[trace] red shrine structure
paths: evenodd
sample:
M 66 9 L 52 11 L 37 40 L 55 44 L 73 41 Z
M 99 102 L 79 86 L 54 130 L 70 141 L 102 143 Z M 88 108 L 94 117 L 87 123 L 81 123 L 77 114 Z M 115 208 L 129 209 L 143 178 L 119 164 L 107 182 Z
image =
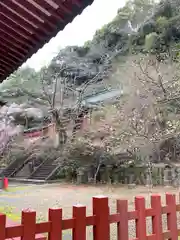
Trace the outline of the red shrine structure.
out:
M 53 37 L 55 37 L 58 32 L 64 29 L 67 24 L 72 22 L 72 20 L 84 10 L 88 5 L 92 4 L 93 0 L 0 0 L 0 83 L 5 79 L 41 48 Z

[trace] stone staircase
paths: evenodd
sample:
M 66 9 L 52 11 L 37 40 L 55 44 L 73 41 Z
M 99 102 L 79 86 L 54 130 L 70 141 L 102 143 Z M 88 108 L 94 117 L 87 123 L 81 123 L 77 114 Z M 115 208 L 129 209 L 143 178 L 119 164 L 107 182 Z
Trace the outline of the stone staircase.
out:
M 58 170 L 58 168 L 57 164 L 53 164 L 53 163 L 52 159 L 44 161 L 29 177 L 29 179 L 43 180 L 46 181 L 44 180 L 49 180 L 53 174 L 53 172 L 54 174 L 57 168 Z
M 14 161 L 6 168 L 1 172 L 1 176 L 6 177 L 12 177 L 14 176 L 14 172 L 15 174 L 22 165 L 23 167 L 23 165 L 26 160 L 25 161 L 23 156 L 20 160 L 18 157 L 18 159 Z

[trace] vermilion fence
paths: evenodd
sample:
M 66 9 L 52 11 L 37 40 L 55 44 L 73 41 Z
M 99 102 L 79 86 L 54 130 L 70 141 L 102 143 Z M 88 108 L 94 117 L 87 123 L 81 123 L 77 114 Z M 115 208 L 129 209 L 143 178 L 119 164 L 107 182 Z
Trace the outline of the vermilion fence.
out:
M 6 216 L 2 214 L 0 217 L 0 240 L 8 239 L 12 239 L 20 236 L 22 240 L 34 240 L 36 234 L 43 233 L 48 233 L 48 238 L 51 240 L 62 240 L 62 230 L 72 229 L 72 240 L 86 240 L 86 226 L 93 226 L 93 232 L 94 240 L 110 240 L 110 224 L 117 223 L 117 240 L 129 240 L 128 227 L 128 220 L 135 220 L 136 232 L 136 238 L 133 240 L 160 240 L 165 239 L 178 240 L 178 236 L 180 232 L 177 227 L 177 212 L 180 211 L 180 204 L 176 204 L 176 200 L 175 195 L 170 194 L 166 194 L 166 205 L 162 207 L 161 198 L 158 194 L 151 197 L 151 208 L 145 208 L 145 201 L 144 197 L 135 197 L 135 211 L 128 211 L 128 200 L 117 200 L 117 213 L 111 215 L 109 212 L 108 198 L 103 196 L 93 198 L 93 216 L 86 216 L 86 207 L 81 205 L 73 206 L 73 215 L 72 219 L 62 219 L 62 209 L 49 209 L 49 218 L 47 222 L 40 223 L 36 223 L 36 212 L 22 211 L 22 220 L 21 225 L 17 226 L 9 227 L 6 226 Z M 152 234 L 147 237 L 146 228 L 146 217 L 152 217 Z M 169 230 L 164 231 L 162 225 L 162 214 L 167 214 L 167 229 Z

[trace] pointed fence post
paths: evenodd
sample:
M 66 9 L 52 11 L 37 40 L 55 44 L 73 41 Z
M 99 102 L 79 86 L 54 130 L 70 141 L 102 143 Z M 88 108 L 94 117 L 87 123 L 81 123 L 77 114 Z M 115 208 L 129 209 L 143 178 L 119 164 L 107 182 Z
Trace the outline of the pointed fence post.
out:
M 82 205 L 75 205 L 77 206 L 73 206 L 73 217 L 75 221 L 73 232 L 73 238 L 71 239 L 76 240 L 86 240 L 86 207 Z
M 166 196 L 166 205 L 168 206 L 168 210 L 169 210 L 167 214 L 167 222 L 168 230 L 170 231 L 171 239 L 172 240 L 177 240 L 178 238 L 177 220 L 176 209 L 176 196 L 172 194 L 167 193 Z
M 36 231 L 36 212 L 34 211 L 30 211 L 24 210 L 22 211 L 21 222 L 23 226 L 23 237 L 22 235 L 21 240 L 33 240 L 35 239 Z
M 162 219 L 162 213 L 161 196 L 159 195 L 154 195 L 152 196 L 151 197 L 151 206 L 155 213 L 154 217 L 153 215 L 152 218 L 152 233 L 155 234 L 155 238 L 158 240 L 163 240 L 163 236 Z
M 129 239 L 128 228 L 128 201 L 126 200 L 117 200 L 117 213 L 121 214 L 120 215 L 120 221 L 117 225 L 117 232 L 118 240 L 127 240 Z
M 110 240 L 110 233 L 109 214 L 109 210 L 108 201 L 108 197 L 102 196 L 96 196 L 98 197 L 93 197 L 93 214 L 95 217 L 95 225 L 93 228 L 93 239 L 96 240 Z
M 62 209 L 49 209 L 49 222 L 51 222 L 51 226 L 50 231 L 48 234 L 48 239 L 51 240 L 62 240 Z
M 6 215 L 4 214 L 0 214 L 0 240 L 5 240 L 6 238 Z
M 146 222 L 145 205 L 145 198 L 143 197 L 135 197 L 135 210 L 137 211 L 138 215 L 138 219 L 136 221 L 136 238 L 138 238 L 138 240 L 142 240 L 146 239 Z

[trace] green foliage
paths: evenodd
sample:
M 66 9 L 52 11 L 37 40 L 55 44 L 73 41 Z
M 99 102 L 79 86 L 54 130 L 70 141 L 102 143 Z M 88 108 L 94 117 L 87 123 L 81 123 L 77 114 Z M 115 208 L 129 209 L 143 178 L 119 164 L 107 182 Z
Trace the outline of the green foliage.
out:
M 34 69 L 27 67 L 26 68 L 22 68 L 18 69 L 15 73 L 9 76 L 7 80 L 3 82 L 2 87 L 4 89 L 11 87 L 16 87 L 23 86 L 24 88 L 31 89 L 36 89 L 37 87 L 38 82 L 39 78 L 39 75 Z
M 139 30 L 139 35 L 143 38 L 145 38 L 145 36 L 155 31 L 156 31 L 155 24 L 156 23 L 152 20 L 148 20 L 150 21 L 145 22 L 141 27 Z
M 118 13 L 116 18 L 114 19 L 121 20 L 119 19 L 128 21 L 127 20 L 131 21 L 133 26 L 135 26 L 138 24 L 142 23 L 147 16 L 148 16 L 151 11 L 154 4 L 154 1 L 152 0 L 130 0 L 128 1 L 127 1 L 125 6 L 122 8 L 118 10 Z
M 77 51 L 79 57 L 85 57 L 88 52 L 90 47 L 87 45 L 86 47 L 85 45 L 82 47 L 77 47 L 76 51 Z
M 175 10 L 173 7 L 173 4 L 174 3 L 169 0 L 161 0 L 161 1 L 157 7 L 156 9 L 155 16 L 156 18 L 161 17 L 165 17 L 169 19 L 170 18 L 174 16 Z M 175 9 L 176 7 L 176 5 L 174 5 Z
M 36 99 L 37 97 L 37 92 L 39 95 L 39 89 L 41 89 L 40 73 L 35 71 L 34 69 L 28 67 L 25 67 L 18 69 L 15 73 L 10 75 L 0 86 L 0 94 L 3 98 L 4 99 L 9 102 L 15 102 L 19 104 L 26 102 L 29 100 L 30 96 L 33 98 L 36 94 Z
M 138 37 L 136 37 L 136 44 L 139 45 L 145 44 L 145 50 L 153 48 L 153 53 L 158 54 L 166 52 L 169 56 L 172 49 L 173 51 L 172 46 L 174 46 L 174 43 L 180 40 L 180 32 L 179 28 L 180 20 L 179 9 L 178 11 L 180 4 L 177 2 L 167 0 L 163 1 L 162 1 L 156 6 L 154 15 L 150 18 L 143 24 L 139 30 L 138 35 Z M 150 45 L 152 44 L 153 46 Z
M 155 47 L 155 44 L 157 40 L 158 36 L 156 32 L 152 32 L 154 33 L 151 33 L 147 35 L 146 34 L 145 44 L 145 48 L 146 50 L 151 52 Z
M 115 18 L 109 23 L 105 25 L 100 29 L 96 31 L 92 41 L 87 41 L 83 47 L 77 47 L 77 52 L 79 57 L 86 57 L 87 53 L 91 53 L 91 49 L 96 45 L 98 50 L 102 45 L 105 55 L 109 50 L 113 51 L 122 49 L 121 53 L 122 55 L 129 51 L 131 53 L 141 51 L 148 50 L 152 48 L 155 49 L 154 53 L 158 53 L 162 51 L 169 51 L 169 46 L 173 44 L 171 43 L 180 39 L 180 32 L 179 28 L 180 22 L 180 17 L 179 4 L 180 3 L 168 0 L 162 1 L 157 5 L 154 0 L 128 0 L 125 5 L 125 6 L 119 9 Z M 28 67 L 19 69 L 15 74 L 10 76 L 8 80 L 1 85 L 1 88 L 17 87 L 21 86 L 26 89 L 32 92 L 36 92 L 36 90 L 41 88 L 41 74 L 46 70 L 48 73 L 47 84 L 51 84 L 51 76 L 60 70 L 55 68 L 53 63 L 47 68 L 42 70 L 38 73 Z M 131 23 L 132 27 L 137 29 L 139 28 L 138 32 L 133 32 L 130 37 L 127 28 L 128 23 Z M 155 10 L 153 15 L 152 13 L 154 8 Z
M 103 26 L 101 29 L 97 30 L 92 40 L 85 43 L 83 47 L 74 47 L 79 58 L 83 58 L 94 54 L 98 54 L 98 59 L 107 54 L 108 56 L 110 52 L 121 52 L 117 54 L 122 55 L 128 53 L 132 54 L 147 51 L 151 51 L 151 53 L 158 54 L 166 52 L 169 53 L 174 50 L 174 46 L 180 39 L 180 5 L 179 1 L 169 0 L 164 0 L 157 4 L 155 0 L 128 0 L 125 5 L 125 6 L 119 9 L 115 18 L 109 23 Z M 8 80 L 1 84 L 1 89 L 14 88 L 14 90 L 19 88 L 20 86 L 32 93 L 37 93 L 37 90 L 42 89 L 41 78 L 41 74 L 45 79 L 45 84 L 50 85 L 52 81 L 52 76 L 59 73 L 60 69 L 52 62 L 47 68 L 43 68 L 40 72 L 36 72 L 32 69 L 27 67 L 19 69 L 16 73 L 10 76 Z M 131 23 L 132 27 L 139 31 L 135 31 L 130 34 L 127 29 L 128 23 Z M 25 98 L 21 96 L 21 103 Z M 43 74 L 46 70 L 47 74 Z M 95 50 L 99 50 L 99 53 Z M 173 50 L 171 48 L 173 45 Z M 93 53 L 93 48 L 95 49 Z
M 109 23 L 103 26 L 101 29 L 97 30 L 92 41 L 92 43 L 101 43 L 104 41 L 106 42 L 106 46 L 116 46 L 117 43 L 125 39 L 126 43 L 128 40 L 127 36 L 126 28 L 128 21 L 133 25 L 131 26 L 136 28 L 136 27 L 141 24 L 145 19 L 150 14 L 154 4 L 154 0 L 131 0 L 127 1 L 124 7 L 119 9 L 115 18 Z M 151 32 L 152 32 L 152 25 L 151 27 L 149 23 L 149 26 L 145 25 L 151 29 L 146 31 L 144 28 L 143 32 L 146 33 L 143 37 L 147 34 Z
M 156 28 L 159 33 L 161 33 L 165 31 L 165 28 L 166 30 L 169 24 L 169 22 L 167 18 L 162 16 L 160 16 L 156 21 Z
M 93 43 L 99 44 L 104 41 L 105 41 L 108 36 L 111 32 L 111 25 L 109 24 L 105 25 L 101 28 L 102 29 L 97 30 L 94 36 L 92 42 L 93 40 Z

